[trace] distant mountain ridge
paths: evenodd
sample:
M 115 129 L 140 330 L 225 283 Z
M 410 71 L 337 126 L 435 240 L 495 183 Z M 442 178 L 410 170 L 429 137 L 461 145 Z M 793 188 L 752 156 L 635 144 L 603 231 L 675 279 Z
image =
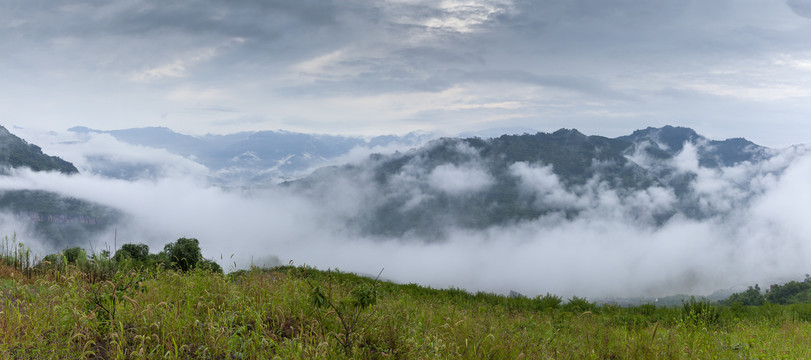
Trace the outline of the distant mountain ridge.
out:
M 429 238 L 442 238 L 448 226 L 475 229 L 533 220 L 555 214 L 571 220 L 600 206 L 600 194 L 610 189 L 622 204 L 652 191 L 672 199 L 672 206 L 643 208 L 627 205 L 627 215 L 655 225 L 662 224 L 677 214 L 690 218 L 702 219 L 719 214 L 692 187 L 697 175 L 694 171 L 678 168 L 677 160 L 688 146 L 694 151 L 699 169 L 720 169 L 745 163 L 756 163 L 770 158 L 770 150 L 744 139 L 710 140 L 688 128 L 667 126 L 636 131 L 631 135 L 614 138 L 585 135 L 574 129 L 563 129 L 550 133 L 506 135 L 495 138 L 444 138 L 432 141 L 423 147 L 404 153 L 374 155 L 365 163 L 324 168 L 303 179 L 286 184 L 316 198 L 329 199 L 340 195 L 334 192 L 346 191 L 331 185 L 335 183 L 364 184 L 367 200 L 362 210 L 348 220 L 356 230 L 369 235 L 396 237 L 411 235 Z
M 731 166 L 744 161 L 762 160 L 767 155 L 767 149 L 743 138 L 733 138 L 721 141 L 707 139 L 696 133 L 693 129 L 681 127 L 666 126 L 661 128 L 649 127 L 643 130 L 637 130 L 633 134 L 616 138 L 636 145 L 643 144 L 647 153 L 653 156 L 666 158 L 674 156 L 681 152 L 685 143 L 690 143 L 700 147 L 699 165 L 705 167 Z
M 77 126 L 68 130 L 76 133 L 85 134 L 91 133 L 108 134 L 119 140 L 130 144 L 165 149 L 169 152 L 186 157 L 202 164 L 222 177 L 247 177 L 248 182 L 256 182 L 271 177 L 285 177 L 298 172 L 324 165 L 330 160 L 346 154 L 358 146 L 372 147 L 385 146 L 396 143 L 417 146 L 434 137 L 430 134 L 416 132 L 401 136 L 384 135 L 368 139 L 357 137 L 298 133 L 285 131 L 268 131 L 246 132 L 224 135 L 207 135 L 199 137 L 181 134 L 164 127 L 152 127 L 104 131 Z
M 574 129 L 561 129 L 556 132 L 501 136 L 493 138 L 442 138 L 426 141 L 431 135 L 383 136 L 369 139 L 272 131 L 196 137 L 176 133 L 166 128 L 144 128 L 103 132 L 81 127 L 71 128 L 74 133 L 105 133 L 127 143 L 163 149 L 204 164 L 220 176 L 244 176 L 249 186 L 268 186 L 262 177 L 267 174 L 281 175 L 320 164 L 344 154 L 356 147 L 380 145 L 381 152 L 348 164 L 321 167 L 308 175 L 282 183 L 282 187 L 310 198 L 327 210 L 333 201 L 358 201 L 358 207 L 335 205 L 336 211 L 354 210 L 339 214 L 350 230 L 366 235 L 395 238 L 413 236 L 425 239 L 442 239 L 450 229 L 480 229 L 533 221 L 543 218 L 570 220 L 600 211 L 607 193 L 621 206 L 622 216 L 653 226 L 660 226 L 676 216 L 692 219 L 705 219 L 724 214 L 725 209 L 695 187 L 697 179 L 707 173 L 722 174 L 728 168 L 745 164 L 757 164 L 770 158 L 774 152 L 744 139 L 710 140 L 687 128 L 666 126 L 661 128 L 646 128 L 621 137 L 588 136 Z M 59 215 L 21 206 L 21 201 L 36 202 L 48 208 L 79 209 L 75 223 L 95 226 L 100 229 L 114 221 L 116 216 L 106 217 L 102 208 L 66 206 L 54 206 L 52 195 L 7 192 L 0 197 L 0 202 L 18 207 L 15 211 L 41 223 L 45 219 L 66 219 Z M 397 152 L 384 146 L 410 142 L 416 144 L 408 150 Z M 134 164 L 114 165 L 124 174 L 139 174 Z M 745 178 L 739 185 L 741 194 L 749 194 Z M 745 197 L 733 201 L 747 201 Z

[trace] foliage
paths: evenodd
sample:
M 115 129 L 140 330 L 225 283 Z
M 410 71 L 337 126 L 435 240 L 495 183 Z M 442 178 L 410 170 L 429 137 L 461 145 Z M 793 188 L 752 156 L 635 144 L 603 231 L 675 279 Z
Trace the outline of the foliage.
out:
M 731 305 L 734 303 L 738 303 L 743 306 L 757 306 L 762 305 L 766 302 L 778 304 L 790 304 L 811 303 L 811 276 L 807 275 L 803 281 L 790 281 L 783 284 L 772 284 L 766 292 L 762 293 L 759 286 L 749 287 L 746 291 L 739 293 L 735 293 L 725 300 L 721 301 L 722 304 Z
M 729 305 L 735 303 L 739 303 L 744 306 L 758 306 L 762 305 L 766 301 L 765 297 L 762 293 L 760 287 L 756 284 L 754 287 L 750 286 L 746 291 L 739 293 L 733 293 L 730 297 L 723 301 L 724 304 Z
M 377 303 L 380 294 L 377 288 L 380 273 L 373 283 L 363 282 L 354 286 L 348 295 L 340 296 L 331 286 L 325 291 L 322 285 L 315 285 L 311 283 L 310 302 L 314 307 L 323 332 L 335 334 L 335 338 L 341 345 L 347 358 L 351 355 L 355 343 L 363 339 L 365 327 L 371 316 L 363 316 L 366 309 Z M 331 329 L 327 318 L 331 316 L 339 321 Z M 332 274 L 331 270 L 328 275 Z
M 73 247 L 71 248 L 67 248 L 62 251 L 63 256 L 66 263 L 72 265 L 83 266 L 88 263 L 88 259 L 85 250 L 79 247 Z
M 149 258 L 149 249 L 148 245 L 144 244 L 123 244 L 119 250 L 117 250 L 113 258 L 116 261 L 122 261 L 125 259 L 131 259 L 136 262 L 145 263 Z
M 780 304 L 788 304 L 801 302 L 811 300 L 810 294 L 811 292 L 811 279 L 807 278 L 802 282 L 794 281 L 790 281 L 782 285 L 775 284 L 771 286 L 765 296 L 765 299 L 770 302 Z
M 570 311 L 583 312 L 590 311 L 594 311 L 596 308 L 596 304 L 587 300 L 588 299 L 578 297 L 576 296 L 571 297 L 565 305 L 564 303 L 563 309 Z
M 27 272 L 31 266 L 31 250 L 22 243 L 17 241 L 17 236 L 15 232 L 12 237 L 4 236 L 0 242 L 0 264 L 12 267 L 20 271 Z
M 58 157 L 50 156 L 44 154 L 39 146 L 28 143 L 22 139 L 12 134 L 4 127 L 0 126 L 0 167 L 10 167 L 14 168 L 27 167 L 35 171 L 56 171 L 68 174 L 79 173 L 74 165 Z
M 85 266 L 65 265 L 60 268 L 36 266 L 28 277 L 15 264 L 24 263 L 18 250 L 25 247 L 14 242 L 0 248 L 0 358 L 199 359 L 526 359 L 696 359 L 811 358 L 807 340 L 811 334 L 811 304 L 782 305 L 766 302 L 761 306 L 746 306 L 740 312 L 693 298 L 674 308 L 645 304 L 633 307 L 598 306 L 584 298 L 573 297 L 562 306 L 560 297 L 549 294 L 533 298 L 513 297 L 481 292 L 473 294 L 458 288 L 434 289 L 413 284 L 402 285 L 335 270 L 321 271 L 307 266 L 241 270 L 224 276 L 201 269 L 202 265 L 184 272 L 162 267 L 120 268 L 108 254 L 91 253 Z M 113 272 L 106 278 L 90 275 L 113 266 Z M 65 251 L 50 258 L 66 263 Z
M 105 206 L 79 199 L 41 190 L 6 190 L 0 192 L 0 209 L 22 216 L 30 220 L 37 235 L 47 241 L 47 245 L 57 248 L 75 246 L 77 239 L 83 239 L 92 234 L 96 234 L 107 229 L 119 220 L 122 216 L 120 212 Z
M 669 209 L 662 209 L 651 214 L 653 222 L 662 225 L 677 214 L 696 219 L 706 219 L 713 215 L 697 202 L 692 184 L 696 179 L 696 174 L 676 171 L 670 162 L 679 152 L 660 143 L 658 139 L 681 147 L 689 140 L 695 144 L 701 167 L 716 168 L 722 165 L 729 166 L 744 161 L 757 161 L 769 156 L 765 149 L 742 139 L 711 141 L 686 128 L 665 127 L 638 131 L 631 135 L 614 139 L 598 136 L 587 136 L 575 130 L 563 129 L 550 133 L 507 135 L 489 139 L 473 138 L 464 139 L 444 138 L 433 141 L 421 148 L 402 153 L 372 155 L 366 163 L 319 169 L 303 179 L 287 183 L 317 197 L 330 197 L 336 177 L 352 182 L 367 181 L 369 173 L 376 185 L 370 189 L 378 194 L 376 202 L 348 220 L 351 226 L 366 234 L 399 238 L 415 236 L 431 240 L 447 238 L 450 227 L 482 229 L 534 220 L 549 214 L 559 214 L 571 219 L 579 215 L 582 207 L 547 200 L 541 193 L 527 191 L 525 176 L 520 175 L 523 165 L 534 171 L 542 169 L 552 174 L 562 190 L 581 196 L 584 190 L 595 184 L 614 190 L 622 197 L 652 187 L 671 189 L 682 201 Z M 437 169 L 448 166 L 462 169 L 471 168 L 486 174 L 488 184 L 464 193 L 450 193 L 432 186 L 430 179 Z M 414 183 L 424 195 L 416 205 L 409 202 L 413 199 L 402 191 L 402 176 L 414 179 Z M 630 155 L 644 150 L 657 165 L 637 164 Z
M 718 310 L 719 322 L 710 329 L 703 326 L 685 326 L 682 308 L 663 308 L 650 304 L 627 308 L 611 306 L 589 306 L 585 299 L 573 297 L 568 303 L 591 308 L 589 312 L 547 308 L 540 310 L 535 300 L 485 294 L 477 296 L 459 289 L 433 289 L 412 285 L 400 285 L 336 271 L 321 271 L 306 267 L 286 267 L 244 270 L 224 276 L 198 270 L 179 272 L 169 269 L 121 270 L 108 280 L 91 283 L 78 268 L 70 266 L 58 273 L 42 272 L 25 281 L 3 266 L 0 271 L 0 328 L 0 358 L 117 358 L 160 359 L 167 358 L 232 359 L 249 358 L 310 359 L 539 359 L 780 358 L 810 358 L 811 350 L 805 345 L 811 333 L 811 306 L 774 304 L 755 307 L 733 320 L 731 312 Z M 356 311 L 362 315 L 356 325 L 347 333 L 335 310 L 350 320 Z M 694 300 L 690 313 L 703 313 L 703 307 Z M 556 296 L 548 294 L 540 298 L 555 304 Z
M 221 266 L 216 262 L 214 260 L 202 258 L 203 259 L 199 260 L 196 266 L 199 269 L 209 271 L 215 273 L 223 274 L 223 270 Z
M 689 301 L 683 303 L 683 308 L 682 319 L 688 324 L 700 326 L 705 326 L 716 325 L 720 319 L 720 313 L 718 309 L 707 300 L 698 300 L 694 297 L 691 297 Z
M 558 296 L 547 293 L 547 294 L 542 296 L 538 295 L 535 299 L 536 304 L 538 310 L 552 310 L 557 309 L 562 302 L 562 298 Z
M 181 271 L 187 271 L 197 266 L 198 262 L 203 259 L 198 239 L 193 238 L 179 238 L 176 242 L 165 245 L 163 253 L 168 260 L 171 267 Z

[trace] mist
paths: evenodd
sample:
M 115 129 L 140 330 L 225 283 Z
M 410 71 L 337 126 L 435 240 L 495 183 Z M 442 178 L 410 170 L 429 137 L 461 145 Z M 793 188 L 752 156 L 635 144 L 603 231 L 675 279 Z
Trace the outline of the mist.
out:
M 412 206 L 438 191 L 449 196 L 473 196 L 492 184 L 493 177 L 472 153 L 464 166 L 444 165 L 423 174 L 417 167 L 397 175 L 398 194 L 384 194 L 367 173 L 353 178 L 338 177 L 328 184 L 329 190 L 302 193 L 294 187 L 274 186 L 231 188 L 211 184 L 209 170 L 193 161 L 161 150 L 123 144 L 104 134 L 78 139 L 75 134 L 30 134 L 24 134 L 49 152 L 72 162 L 82 171 L 78 176 L 18 170 L 0 180 L 0 190 L 39 189 L 91 201 L 123 211 L 127 218 L 108 234 L 87 241 L 98 250 L 126 243 L 147 243 L 153 253 L 180 237 L 198 238 L 205 257 L 218 261 L 225 270 L 292 263 L 374 275 L 384 268 L 383 277 L 397 282 L 502 293 L 514 290 L 529 296 L 548 293 L 564 296 L 608 297 L 661 296 L 683 293 L 702 295 L 719 289 L 798 278 L 809 271 L 808 260 L 811 256 L 811 225 L 806 216 L 811 210 L 811 155 L 804 146 L 775 150 L 769 161 L 711 170 L 699 167 L 694 148 L 688 144 L 670 165 L 678 170 L 673 176 L 689 171 L 695 174 L 690 193 L 709 217 L 700 221 L 677 214 L 659 225 L 654 215 L 668 213 L 680 201 L 671 189 L 653 187 L 621 195 L 596 179 L 574 189 L 566 189 L 548 165 L 516 163 L 509 167 L 510 174 L 520 180 L 521 191 L 535 195 L 539 207 L 551 204 L 580 211 L 575 218 L 553 211 L 535 220 L 510 223 L 477 230 L 448 225 L 440 241 L 409 234 L 397 238 L 365 235 L 346 223 L 383 196 L 406 196 Z M 19 239 L 36 250 L 51 251 L 40 240 L 29 237 L 25 223 L 5 215 L 0 222 L 0 229 L 6 233 L 21 232 Z M 146 164 L 151 171 L 118 176 L 111 170 L 125 164 Z M 366 158 L 358 149 L 346 160 L 361 165 Z M 647 164 L 642 154 L 636 154 L 636 163 Z

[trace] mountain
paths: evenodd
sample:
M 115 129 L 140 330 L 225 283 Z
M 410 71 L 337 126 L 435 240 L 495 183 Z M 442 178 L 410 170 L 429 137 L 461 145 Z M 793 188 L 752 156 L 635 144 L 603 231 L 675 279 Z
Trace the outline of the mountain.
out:
M 46 246 L 57 250 L 78 245 L 85 246 L 89 240 L 113 227 L 122 217 L 121 213 L 114 209 L 77 198 L 39 190 L 5 190 L 0 192 L 0 211 L 12 214 L 18 222 L 26 226 L 26 228 L 14 229 L 6 229 L 6 233 L 16 232 L 35 237 L 43 242 Z M 7 227 L 0 221 L 0 226 Z
M 615 213 L 606 209 L 620 209 L 620 215 L 659 227 L 677 214 L 689 218 L 703 219 L 722 214 L 723 210 L 708 202 L 707 195 L 695 186 L 702 168 L 721 175 L 729 167 L 760 162 L 769 158 L 770 150 L 743 139 L 709 140 L 691 129 L 667 126 L 636 131 L 631 135 L 615 138 L 585 135 L 574 129 L 563 129 L 550 133 L 506 135 L 495 138 L 446 138 L 435 140 L 418 149 L 403 153 L 373 155 L 365 163 L 322 168 L 305 178 L 284 184 L 324 203 L 341 197 L 341 193 L 360 193 L 363 198 L 358 211 L 346 219 L 354 229 L 367 235 L 390 237 L 415 236 L 432 239 L 442 239 L 451 228 L 480 229 L 529 221 L 551 216 L 572 219 L 602 211 L 608 216 Z M 686 166 L 692 151 L 695 157 L 695 167 Z
M 434 136 L 430 134 L 414 132 L 403 136 L 380 136 L 369 139 L 357 137 L 309 134 L 281 131 L 268 131 L 246 132 L 224 135 L 207 135 L 199 137 L 181 134 L 164 127 L 153 127 L 106 131 L 95 130 L 84 127 L 75 127 L 68 130 L 79 134 L 100 133 L 108 134 L 121 141 L 131 144 L 167 150 L 168 152 L 191 159 L 211 169 L 220 182 L 242 181 L 249 184 L 268 181 L 273 178 L 287 178 L 307 170 L 328 164 L 331 160 L 347 154 L 356 147 L 384 147 L 397 144 L 405 146 L 419 146 Z M 124 174 L 138 174 L 138 169 L 125 169 Z M 108 175 L 123 172 L 116 169 L 107 171 Z
M 40 147 L 33 144 L 29 144 L 24 140 L 11 133 L 4 127 L 0 126 L 0 167 L 7 168 L 18 168 L 25 167 L 30 168 L 35 171 L 56 171 L 67 174 L 79 173 L 77 169 L 74 165 L 55 156 L 49 156 L 43 153 Z
M 685 144 L 691 144 L 699 148 L 699 165 L 705 167 L 712 167 L 731 166 L 746 161 L 756 161 L 765 159 L 768 155 L 767 149 L 742 138 L 736 138 L 720 141 L 707 139 L 688 128 L 666 126 L 661 128 L 649 128 L 636 131 L 630 135 L 617 138 L 639 146 L 644 146 L 647 153 L 653 156 L 665 159 L 675 156 L 681 152 Z
M 11 224 L 6 223 L 7 219 L 0 219 L 0 228 L 7 234 L 20 233 L 24 236 L 32 236 L 45 241 L 46 246 L 56 249 L 85 243 L 91 237 L 109 228 L 120 219 L 121 214 L 116 210 L 84 200 L 40 190 L 0 189 L 0 212 L 9 215 L 15 219 L 17 224 L 22 224 L 25 228 L 10 228 Z M 35 171 L 57 171 L 68 175 L 79 173 L 74 165 L 58 157 L 46 155 L 37 145 L 31 144 L 11 133 L 0 125 L 0 165 L 6 168 L 29 168 Z M 8 172 L 1 176 L 9 176 Z

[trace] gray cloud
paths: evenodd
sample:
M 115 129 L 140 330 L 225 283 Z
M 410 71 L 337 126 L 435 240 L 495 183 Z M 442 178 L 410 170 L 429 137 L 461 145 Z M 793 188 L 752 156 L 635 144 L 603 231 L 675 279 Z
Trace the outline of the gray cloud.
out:
M 799 16 L 809 19 L 811 19 L 811 3 L 807 0 L 786 0 L 787 4 L 793 12 Z
M 547 130 L 569 125 L 594 133 L 619 132 L 666 123 L 722 129 L 746 121 L 740 135 L 777 145 L 805 141 L 796 129 L 805 127 L 808 61 L 807 40 L 811 25 L 792 11 L 802 14 L 803 2 L 665 1 L 650 2 L 639 0 L 579 1 L 480 0 L 467 2 L 401 1 L 251 1 L 229 2 L 210 0 L 165 3 L 153 1 L 122 1 L 111 3 L 78 0 L 63 2 L 6 0 L 0 13 L 0 74 L 4 79 L 0 97 L 6 99 L 0 115 L 12 123 L 65 128 L 80 124 L 100 128 L 114 120 L 122 128 L 161 124 L 191 133 L 226 132 L 293 126 L 299 131 L 375 133 L 374 128 L 396 129 L 401 133 L 423 128 L 454 132 L 503 127 L 504 123 Z M 238 110 L 232 118 L 265 118 L 273 121 L 223 123 L 222 114 L 187 111 L 209 105 Z M 494 103 L 514 103 L 515 107 L 457 114 L 458 107 L 482 104 L 485 99 Z M 764 132 L 763 119 L 777 113 L 784 126 Z M 692 95 L 677 98 L 663 93 Z

